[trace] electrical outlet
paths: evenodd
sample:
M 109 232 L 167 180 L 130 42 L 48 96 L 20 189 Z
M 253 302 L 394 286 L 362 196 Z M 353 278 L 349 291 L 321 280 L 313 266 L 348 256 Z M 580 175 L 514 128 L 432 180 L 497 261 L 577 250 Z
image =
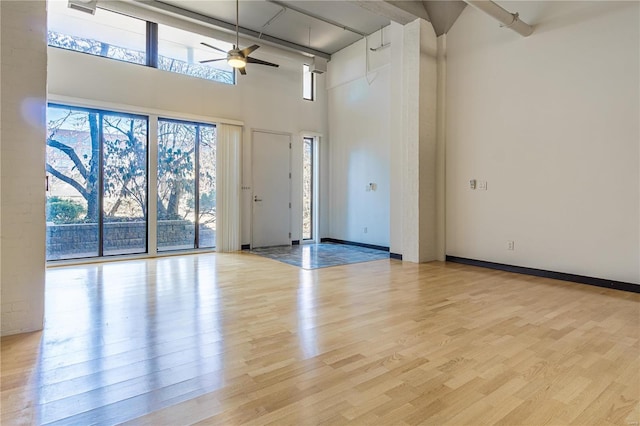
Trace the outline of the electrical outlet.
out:
M 478 189 L 481 190 L 487 190 L 487 182 L 482 180 L 481 180 L 479 181 L 478 182 Z
M 511 251 L 515 250 L 515 245 L 514 241 L 507 241 L 507 250 L 511 250 Z
M 368 233 L 368 228 L 366 227 L 364 227 L 363 231 L 365 234 Z

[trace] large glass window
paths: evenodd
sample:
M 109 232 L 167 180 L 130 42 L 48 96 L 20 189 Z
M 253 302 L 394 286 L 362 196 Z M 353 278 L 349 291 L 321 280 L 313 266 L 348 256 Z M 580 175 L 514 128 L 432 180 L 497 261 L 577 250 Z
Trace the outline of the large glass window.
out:
M 302 236 L 303 240 L 310 240 L 314 239 L 313 231 L 314 225 L 314 138 L 306 137 L 303 140 L 303 197 L 302 201 L 303 211 L 303 231 Z
M 46 240 L 47 260 L 99 256 L 99 213 L 100 207 L 99 188 L 100 148 L 98 113 L 65 108 L 49 107 L 47 111 L 48 124 L 46 161 L 47 179 L 46 220 Z
M 127 253 L 143 253 L 147 251 L 147 118 L 101 111 L 50 105 L 47 110 L 48 129 L 46 166 L 48 183 L 46 208 L 47 230 L 47 260 L 78 258 Z
M 48 44 L 51 46 L 158 68 L 164 70 L 228 84 L 235 84 L 235 72 L 227 63 L 225 53 L 202 46 L 202 42 L 215 46 L 226 52 L 232 48 L 231 44 L 165 25 L 152 23 L 139 19 L 98 8 L 93 15 L 69 8 L 66 1 L 48 1 Z M 203 64 L 200 60 L 221 59 Z
M 231 44 L 209 38 L 193 33 L 164 25 L 158 24 L 158 68 L 164 70 L 193 76 L 217 81 L 234 85 L 235 75 L 233 68 L 228 65 L 225 54 L 201 45 L 204 42 L 226 51 L 232 48 Z M 201 64 L 201 60 L 221 59 L 217 61 Z
M 159 119 L 158 124 L 158 218 L 157 227 L 158 251 L 163 251 L 209 247 L 215 247 L 216 190 L 215 181 L 216 148 L 215 139 L 215 126 L 165 119 Z
M 138 19 L 101 9 L 97 9 L 94 15 L 67 8 L 67 1 L 48 1 L 48 44 L 52 46 L 139 64 L 146 64 L 146 22 Z

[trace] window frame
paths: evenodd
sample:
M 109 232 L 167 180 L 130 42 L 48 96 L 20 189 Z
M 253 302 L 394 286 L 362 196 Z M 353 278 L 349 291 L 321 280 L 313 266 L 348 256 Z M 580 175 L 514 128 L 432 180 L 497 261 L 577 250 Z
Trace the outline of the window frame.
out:
M 147 67 L 201 79 L 227 85 L 237 85 L 237 73 L 235 69 L 230 71 L 220 70 L 230 75 L 230 82 L 222 79 L 208 78 L 192 74 L 178 72 L 165 69 L 160 67 L 159 44 L 159 24 L 136 16 L 107 8 L 98 6 L 97 9 L 135 19 L 145 23 L 145 30 L 144 61 L 140 62 L 111 57 L 80 50 L 70 49 L 62 46 L 50 44 L 50 33 L 54 31 L 47 31 L 47 46 L 49 47 L 81 53 L 94 56 Z M 199 34 L 186 29 L 164 24 L 163 25 L 195 34 Z M 68 35 L 66 35 L 73 38 L 82 38 Z M 101 42 L 102 41 L 92 39 L 91 41 Z

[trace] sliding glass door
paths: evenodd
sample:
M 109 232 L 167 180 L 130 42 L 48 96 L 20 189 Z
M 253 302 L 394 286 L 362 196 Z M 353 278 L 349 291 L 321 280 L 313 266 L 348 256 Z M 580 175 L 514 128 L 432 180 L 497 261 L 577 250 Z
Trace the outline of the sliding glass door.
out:
M 50 105 L 47 110 L 48 124 L 46 169 L 47 173 L 47 200 L 46 207 L 47 229 L 47 260 L 79 258 L 118 254 L 147 253 L 147 169 L 148 121 L 146 117 L 112 112 L 55 105 Z
M 103 168 L 103 197 L 102 204 L 103 226 L 103 255 L 143 253 L 147 250 L 147 119 L 113 114 L 102 114 Z
M 199 125 L 199 144 L 198 155 L 199 159 L 198 163 L 199 169 L 198 191 L 199 197 L 198 212 L 198 248 L 214 248 L 216 237 L 216 127 L 207 125 Z
M 100 251 L 99 231 L 100 199 L 99 190 L 100 168 L 100 130 L 97 112 L 50 106 L 47 111 L 48 121 L 46 159 L 47 183 L 46 212 L 46 238 L 47 260 L 90 257 L 98 256 Z
M 164 251 L 199 248 L 210 248 L 215 246 L 216 190 L 215 183 L 215 127 L 211 125 L 166 119 L 159 119 L 158 124 L 158 172 L 157 181 L 158 195 L 157 206 L 158 214 L 157 229 L 158 251 Z
M 47 210 L 47 260 L 73 259 L 114 255 L 148 253 L 148 226 L 156 228 L 157 248 L 151 248 L 151 252 L 205 248 L 215 248 L 216 232 L 216 127 L 210 124 L 190 122 L 162 118 L 158 120 L 157 144 L 151 148 L 157 149 L 157 172 L 149 182 L 148 117 L 109 111 L 50 104 L 48 110 L 47 161 Z M 148 184 L 157 187 L 157 216 L 148 218 Z

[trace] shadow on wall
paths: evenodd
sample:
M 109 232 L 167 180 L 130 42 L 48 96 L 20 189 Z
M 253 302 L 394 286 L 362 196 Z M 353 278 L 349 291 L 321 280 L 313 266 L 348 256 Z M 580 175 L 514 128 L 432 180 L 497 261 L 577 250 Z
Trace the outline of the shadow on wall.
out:
M 637 15 L 638 3 L 633 1 L 623 1 L 617 2 L 605 1 L 603 2 L 573 2 L 542 2 L 536 5 L 536 12 L 531 14 L 528 23 L 535 27 L 532 36 L 570 27 L 575 25 L 582 24 L 592 20 L 598 20 L 612 13 L 616 13 L 620 10 L 627 8 L 631 14 L 633 9 L 636 9 L 635 14 Z M 576 11 L 578 5 L 583 9 Z

